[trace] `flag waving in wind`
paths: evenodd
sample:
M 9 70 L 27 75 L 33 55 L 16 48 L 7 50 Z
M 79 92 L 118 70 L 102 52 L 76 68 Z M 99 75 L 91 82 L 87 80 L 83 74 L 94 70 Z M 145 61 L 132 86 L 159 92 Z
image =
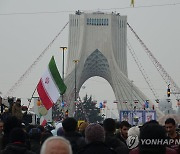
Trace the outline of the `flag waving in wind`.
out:
M 50 61 L 47 69 L 41 78 L 37 86 L 37 91 L 42 102 L 42 103 L 47 110 L 49 110 L 58 99 L 60 96 L 60 94 L 64 94 L 67 88 L 62 79 L 58 71 L 54 58 L 54 56 L 53 55 Z

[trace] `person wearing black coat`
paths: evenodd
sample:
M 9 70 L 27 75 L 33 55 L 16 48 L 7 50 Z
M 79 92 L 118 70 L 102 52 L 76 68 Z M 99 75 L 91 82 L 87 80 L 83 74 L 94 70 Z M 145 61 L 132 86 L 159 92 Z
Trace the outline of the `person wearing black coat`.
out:
M 70 143 L 73 151 L 73 154 L 75 154 L 86 144 L 85 141 L 84 137 L 78 132 L 77 131 L 77 123 L 76 119 L 72 118 L 73 117 L 69 117 L 65 119 L 64 120 L 62 123 L 63 128 L 64 132 L 64 133 L 63 137 L 67 139 Z
M 85 132 L 85 138 L 87 145 L 82 149 L 81 150 L 78 154 L 117 154 L 112 148 L 105 144 L 105 133 L 103 127 L 100 125 L 95 123 L 91 123 L 93 124 L 90 124 L 86 127 Z
M 34 152 L 30 151 L 27 147 L 25 143 L 26 141 L 26 136 L 24 131 L 20 128 L 15 128 L 11 131 L 10 136 L 10 142 L 5 148 L 5 149 L 0 151 L 0 154 L 35 154 Z
M 88 144 L 82 149 L 77 153 L 79 154 L 117 154 L 115 151 L 104 143 L 102 142 L 100 142 L 96 141 L 98 142 L 93 142 Z
M 112 148 L 119 154 L 129 154 L 129 150 L 126 144 L 123 142 L 118 138 L 117 137 L 115 134 L 116 128 L 116 124 L 115 120 L 111 118 L 108 118 L 104 120 L 103 125 L 105 132 L 105 144 Z

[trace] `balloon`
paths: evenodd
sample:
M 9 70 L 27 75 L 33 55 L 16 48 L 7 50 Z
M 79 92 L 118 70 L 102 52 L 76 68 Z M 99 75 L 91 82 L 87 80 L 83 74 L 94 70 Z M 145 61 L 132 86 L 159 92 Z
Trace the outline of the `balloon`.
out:
M 41 101 L 39 99 L 37 102 L 37 106 L 40 106 L 41 105 Z
M 47 115 L 48 111 L 44 106 L 40 106 L 38 109 L 40 115 L 43 116 Z

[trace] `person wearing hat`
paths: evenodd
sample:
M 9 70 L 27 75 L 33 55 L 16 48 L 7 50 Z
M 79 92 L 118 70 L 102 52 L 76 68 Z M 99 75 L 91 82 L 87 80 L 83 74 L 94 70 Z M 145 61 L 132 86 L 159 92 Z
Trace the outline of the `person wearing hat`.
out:
M 82 122 L 79 127 L 79 131 L 85 138 L 85 128 L 90 124 L 87 122 Z
M 88 125 L 85 130 L 85 138 L 87 145 L 77 154 L 116 154 L 116 152 L 108 146 L 105 143 L 105 133 L 104 128 L 100 125 L 96 123 L 92 123 Z

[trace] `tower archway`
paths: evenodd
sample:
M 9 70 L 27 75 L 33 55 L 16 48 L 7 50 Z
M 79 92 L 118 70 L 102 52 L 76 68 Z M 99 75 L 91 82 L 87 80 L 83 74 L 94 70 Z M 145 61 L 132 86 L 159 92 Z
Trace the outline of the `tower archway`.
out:
M 117 106 L 118 110 L 133 110 L 133 107 L 136 105 L 136 109 L 142 109 L 144 102 L 149 99 L 134 85 L 132 81 L 128 79 L 127 66 L 127 55 L 126 51 L 127 33 L 127 17 L 118 15 L 113 13 L 107 14 L 100 12 L 96 12 L 94 13 L 83 13 L 72 15 L 70 15 L 69 24 L 69 40 L 68 47 L 69 45 L 68 55 L 67 66 L 66 70 L 67 74 L 65 78 L 65 82 L 67 86 L 67 89 L 64 98 L 68 104 L 68 108 L 70 116 L 73 116 L 75 109 L 74 101 L 75 99 L 75 82 L 76 84 L 76 89 L 78 94 L 81 87 L 85 81 L 92 77 L 97 76 L 104 78 L 111 86 L 115 95 L 117 102 Z M 73 61 L 73 60 L 79 60 L 76 66 Z M 134 101 L 139 102 L 134 105 Z M 76 74 L 76 80 L 74 79 Z

